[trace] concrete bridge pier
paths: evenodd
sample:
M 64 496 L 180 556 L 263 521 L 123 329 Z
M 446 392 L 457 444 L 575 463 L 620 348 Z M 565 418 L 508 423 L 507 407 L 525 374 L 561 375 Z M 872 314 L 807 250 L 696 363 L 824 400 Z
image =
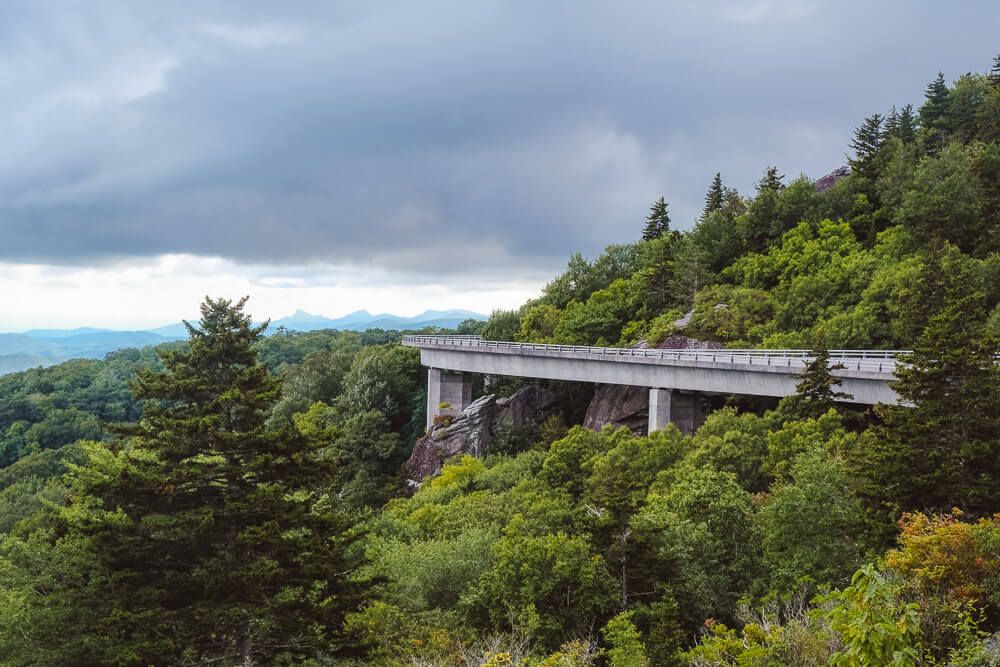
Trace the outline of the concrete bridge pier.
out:
M 665 428 L 671 421 L 685 434 L 691 434 L 703 423 L 704 419 L 700 396 L 695 393 L 682 393 L 673 389 L 649 388 L 648 429 L 649 433 Z
M 426 428 L 429 431 L 433 425 L 435 417 L 442 416 L 458 416 L 472 401 L 472 376 L 466 373 L 442 371 L 436 368 L 429 368 L 428 372 Z

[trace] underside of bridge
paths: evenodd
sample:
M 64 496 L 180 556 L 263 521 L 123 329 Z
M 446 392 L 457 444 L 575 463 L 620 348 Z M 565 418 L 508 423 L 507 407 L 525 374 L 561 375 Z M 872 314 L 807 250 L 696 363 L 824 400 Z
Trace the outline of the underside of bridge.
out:
M 701 394 L 694 392 L 682 392 L 676 389 L 662 388 L 649 388 L 648 432 L 652 432 L 666 427 L 670 423 L 674 423 L 684 434 L 691 434 L 703 423 L 705 416 Z M 472 393 L 473 383 L 472 374 L 445 370 L 429 367 L 428 371 L 426 427 L 428 431 L 443 418 L 458 416 L 472 401 Z
M 437 417 L 460 414 L 472 401 L 472 378 L 476 376 L 509 376 L 645 388 L 649 390 L 648 431 L 658 430 L 673 422 L 684 432 L 691 433 L 702 423 L 705 397 L 736 395 L 779 398 L 795 394 L 802 370 L 809 358 L 807 350 L 642 350 L 485 341 L 473 336 L 406 336 L 402 344 L 420 348 L 421 363 L 428 368 L 427 428 L 431 429 Z M 899 398 L 893 388 L 895 361 L 892 351 L 839 351 L 830 373 L 840 381 L 838 389 L 850 396 L 849 402 L 865 405 L 898 404 Z

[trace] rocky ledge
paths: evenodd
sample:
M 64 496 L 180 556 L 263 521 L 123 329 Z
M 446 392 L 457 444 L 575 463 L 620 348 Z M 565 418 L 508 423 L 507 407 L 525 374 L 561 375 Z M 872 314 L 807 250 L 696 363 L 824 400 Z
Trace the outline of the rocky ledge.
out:
M 460 454 L 483 456 L 488 453 L 490 444 L 502 433 L 535 428 L 543 421 L 544 414 L 553 404 L 555 397 L 551 392 L 535 385 L 529 385 L 520 389 L 509 397 L 499 398 L 494 395 L 485 395 L 472 403 L 449 423 L 443 423 L 435 426 L 416 442 L 411 456 L 407 463 L 408 478 L 411 484 L 418 484 L 427 477 L 436 474 L 447 459 Z

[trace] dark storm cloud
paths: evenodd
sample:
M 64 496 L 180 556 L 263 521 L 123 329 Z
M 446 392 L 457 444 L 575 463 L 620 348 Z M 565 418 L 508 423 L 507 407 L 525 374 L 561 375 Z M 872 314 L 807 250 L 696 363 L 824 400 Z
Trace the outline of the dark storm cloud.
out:
M 351 262 L 434 273 L 557 268 L 574 249 L 591 254 L 608 242 L 634 239 L 650 202 L 662 193 L 671 202 L 677 226 L 688 227 L 715 172 L 746 192 L 767 164 L 815 178 L 843 163 L 850 130 L 864 115 L 918 99 L 923 86 L 941 68 L 951 79 L 970 69 L 985 70 L 995 50 L 1000 11 L 996 3 L 867 2 L 489 3 L 255 4 L 235 1 L 202 5 L 111 3 L 68 5 L 32 2 L 0 8 L 0 128 L 0 260 L 74 263 L 165 253 L 217 255 L 251 263 Z

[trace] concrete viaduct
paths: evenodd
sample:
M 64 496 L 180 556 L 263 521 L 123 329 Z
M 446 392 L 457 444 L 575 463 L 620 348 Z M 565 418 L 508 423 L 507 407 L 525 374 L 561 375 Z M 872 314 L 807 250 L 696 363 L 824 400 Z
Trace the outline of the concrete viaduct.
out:
M 471 373 L 649 387 L 649 432 L 660 429 L 672 421 L 685 432 L 692 432 L 701 422 L 699 394 L 734 394 L 781 397 L 795 393 L 797 376 L 812 358 L 809 350 L 759 350 L 631 349 L 488 341 L 476 336 L 413 336 L 403 336 L 403 345 L 420 349 L 421 363 L 428 368 L 427 429 L 438 415 L 457 415 L 472 401 Z M 845 367 L 832 372 L 842 381 L 839 390 L 852 396 L 851 402 L 861 404 L 896 404 L 899 398 L 890 385 L 894 378 L 897 351 L 865 350 L 831 350 L 831 364 Z

